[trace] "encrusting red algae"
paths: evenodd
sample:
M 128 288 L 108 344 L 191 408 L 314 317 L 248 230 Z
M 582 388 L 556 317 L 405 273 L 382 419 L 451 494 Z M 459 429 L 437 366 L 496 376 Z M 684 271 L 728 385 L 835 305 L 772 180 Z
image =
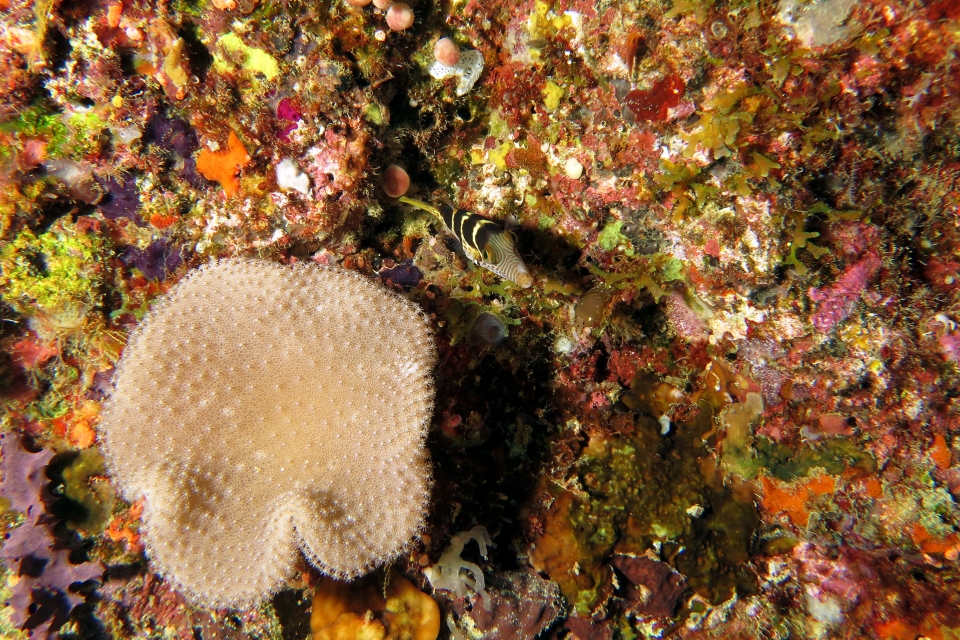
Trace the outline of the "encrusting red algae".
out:
M 3 406 L 4 571 L 16 575 L 36 557 L 49 560 L 41 571 L 0 582 L 0 597 L 11 604 L 6 633 L 150 635 L 181 634 L 305 635 L 311 598 L 332 615 L 315 629 L 316 639 L 346 628 L 401 638 L 435 636 L 446 637 L 548 638 L 693 637 L 950 638 L 960 631 L 960 330 L 960 190 L 957 179 L 960 12 L 957 1 L 847 0 L 588 2 L 583 0 L 443 3 L 105 0 L 91 3 L 0 0 L 0 388 Z M 123 477 L 101 459 L 103 407 L 114 391 L 116 368 L 131 334 L 187 274 L 219 258 L 258 259 L 279 266 L 322 264 L 392 290 L 423 311 L 437 363 L 426 443 L 434 470 L 409 481 L 431 486 L 423 527 L 392 565 L 357 584 L 337 584 L 288 545 L 282 575 L 234 612 L 206 610 L 161 577 L 150 525 L 173 508 L 168 494 L 119 494 Z M 152 376 L 161 397 L 196 400 L 197 410 L 225 417 L 238 390 L 199 358 L 180 362 L 188 373 Z M 154 436 L 172 459 L 193 456 L 211 480 L 196 486 L 198 504 L 230 502 L 213 457 L 233 446 L 225 418 L 209 421 L 210 435 Z M 484 590 L 434 588 L 427 577 L 456 537 L 481 527 L 495 544 L 483 558 L 468 544 L 459 559 L 472 570 L 447 580 Z M 355 376 L 381 389 L 361 416 L 374 423 L 386 406 L 410 394 L 401 344 L 390 369 Z M 272 328 L 292 337 L 284 370 L 327 366 L 308 350 L 303 315 L 278 298 Z M 527 277 L 513 278 L 477 250 L 481 228 L 508 236 Z M 353 311 L 316 292 L 303 293 L 333 327 L 350 331 Z M 470 212 L 450 234 L 431 212 L 405 205 L 400 198 Z M 296 504 L 263 518 L 266 538 L 303 516 Z M 251 450 L 241 474 L 286 465 Z M 375 524 L 355 518 L 339 530 L 349 539 Z M 220 306 L 216 316 L 244 322 L 248 309 Z M 398 320 L 383 306 L 368 321 L 386 326 Z M 388 447 L 365 428 L 357 447 Z M 336 482 L 311 499 L 335 506 Z M 276 438 L 300 442 L 293 421 Z M 202 382 L 196 391 L 179 387 L 182 374 Z M 343 424 L 361 418 L 345 404 Z

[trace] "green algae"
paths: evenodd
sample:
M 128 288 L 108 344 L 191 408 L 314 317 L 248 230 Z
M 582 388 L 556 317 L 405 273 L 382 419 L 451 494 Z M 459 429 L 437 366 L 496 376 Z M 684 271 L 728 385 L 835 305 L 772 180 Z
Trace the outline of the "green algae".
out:
M 0 126 L 0 132 L 17 134 L 23 138 L 36 138 L 44 140 L 46 144 L 45 154 L 49 158 L 57 158 L 73 154 L 82 156 L 96 150 L 100 133 L 108 127 L 107 123 L 91 110 L 80 110 L 68 116 L 60 113 L 49 111 L 40 106 L 35 106 L 26 110 L 16 118 Z
M 634 434 L 625 438 L 594 438 L 575 467 L 582 491 L 561 493 L 570 508 L 557 511 L 554 516 L 568 520 L 566 545 L 576 554 L 578 571 L 592 579 L 579 582 L 564 578 L 556 569 L 550 576 L 561 584 L 561 590 L 581 615 L 588 615 L 603 602 L 602 562 L 612 553 L 640 554 L 659 547 L 661 558 L 672 565 L 702 597 L 717 605 L 735 594 L 742 596 L 756 593 L 756 579 L 744 568 L 752 553 L 759 517 L 749 490 L 737 492 L 719 479 L 720 474 L 704 475 L 713 464 L 702 436 L 713 429 L 713 410 L 705 400 L 700 402 L 700 413 L 690 421 L 674 424 L 669 435 L 661 435 L 661 424 L 651 415 L 637 415 Z
M 548 81 L 543 90 L 544 105 L 548 112 L 556 111 L 559 108 L 561 100 L 566 95 L 566 90 L 562 87 L 551 81 Z
M 188 15 L 197 18 L 202 17 L 203 13 L 206 8 L 207 0 L 174 0 L 171 4 L 171 8 L 174 12 Z
M 662 268 L 662 277 L 664 282 L 684 279 L 683 268 L 684 270 L 683 261 L 671 256 L 664 266 Z
M 792 265 L 799 275 L 805 275 L 809 270 L 799 259 L 797 255 L 798 250 L 805 249 L 817 260 L 829 250 L 815 245 L 808 240 L 819 237 L 819 232 L 806 232 L 803 228 L 804 220 L 801 218 L 796 221 L 794 229 L 790 233 L 791 239 L 789 243 L 790 248 L 790 252 L 784 259 L 784 263 Z
M 621 245 L 630 245 L 630 239 L 621 232 L 623 221 L 614 221 L 604 226 L 604 227 L 598 235 L 597 241 L 605 251 L 612 251 Z
M 666 291 L 649 274 L 647 269 L 635 269 L 625 273 L 606 272 L 591 263 L 588 267 L 590 273 L 602 279 L 606 286 L 620 290 L 629 289 L 646 289 L 653 297 L 657 304 Z M 651 262 L 653 271 L 664 262 L 658 258 L 669 260 L 669 256 L 662 254 L 657 254 Z
M 538 230 L 543 231 L 548 230 L 554 227 L 557 223 L 555 219 L 543 214 L 540 214 L 538 220 Z
M 218 53 L 214 54 L 214 68 L 218 71 L 228 71 L 234 69 L 231 60 L 237 59 L 241 67 L 248 71 L 261 74 L 269 81 L 274 79 L 280 72 L 278 61 L 264 49 L 249 46 L 237 35 L 231 32 L 220 36 L 217 43 L 228 56 L 230 60 Z
M 63 416 L 67 414 L 71 407 L 67 400 L 61 395 L 51 391 L 44 394 L 28 408 L 27 413 L 31 418 L 43 420 L 52 420 Z M 63 376 L 59 377 L 58 381 L 61 386 L 71 378 L 68 374 L 65 378 Z
M 773 476 L 786 483 L 809 474 L 812 469 L 821 468 L 831 475 L 840 475 L 850 467 L 875 475 L 879 466 L 871 455 L 853 440 L 845 438 L 830 439 L 818 446 L 804 444 L 798 450 L 775 442 L 764 437 L 759 437 L 754 444 L 757 466 L 768 469 Z
M 364 116 L 367 121 L 377 126 L 381 126 L 385 124 L 387 115 L 381 105 L 374 103 L 369 103 L 364 111 Z
M 15 133 L 27 138 L 44 138 L 47 145 L 46 152 L 48 156 L 55 157 L 62 154 L 71 137 L 69 129 L 61 119 L 60 114 L 48 112 L 39 105 L 28 109 L 9 122 L 0 125 L 0 132 Z
M 37 235 L 31 229 L 25 229 L 0 252 L 0 287 L 4 288 L 3 298 L 19 312 L 28 316 L 41 315 L 55 324 L 68 327 L 81 320 L 86 313 L 100 303 L 103 275 L 106 271 L 107 245 L 102 235 L 83 233 L 66 218 L 60 218 L 47 232 Z
M 746 401 L 742 403 L 732 404 L 725 408 L 720 415 L 720 422 L 726 427 L 724 436 L 721 461 L 728 472 L 738 474 L 745 479 L 752 479 L 756 477 L 762 468 L 762 464 L 753 453 L 752 446 L 754 440 L 752 427 L 763 411 L 763 403 L 761 395 L 753 392 L 746 394 Z
M 67 127 L 70 137 L 69 149 L 75 154 L 84 155 L 95 152 L 99 146 L 98 140 L 101 133 L 108 128 L 108 124 L 92 111 L 83 111 L 70 115 L 67 120 Z
M 97 449 L 86 449 L 78 453 L 62 470 L 55 467 L 50 471 L 56 485 L 58 480 L 62 481 L 60 492 L 63 503 L 60 507 L 60 513 L 65 515 L 70 525 L 95 535 L 102 533 L 110 519 L 115 500 L 114 492 L 110 484 L 104 481 L 97 481 L 97 477 L 106 474 L 105 461 Z

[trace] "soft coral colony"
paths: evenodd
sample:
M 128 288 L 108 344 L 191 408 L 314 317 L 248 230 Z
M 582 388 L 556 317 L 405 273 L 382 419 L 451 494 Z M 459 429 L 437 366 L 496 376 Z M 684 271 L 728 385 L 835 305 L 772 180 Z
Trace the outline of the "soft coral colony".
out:
M 305 634 L 312 600 L 314 637 L 468 638 L 801 637 L 948 638 L 960 632 L 960 450 L 960 131 L 960 5 L 954 0 L 613 1 L 547 0 L 440 3 L 97 0 L 0 0 L 0 232 L 4 531 L 3 632 L 80 634 Z M 179 283 L 239 265 L 311 281 L 311 293 L 255 290 L 189 319 L 157 353 L 219 338 L 224 316 L 257 306 L 263 333 L 231 343 L 246 358 L 270 335 L 279 372 L 248 383 L 277 385 L 284 411 L 235 399 L 242 359 L 219 367 L 179 351 L 176 368 L 116 366 L 133 330 L 155 333 Z M 256 475 L 295 467 L 227 427 L 264 418 L 278 430 L 275 442 L 325 447 L 295 431 L 316 418 L 348 424 L 352 464 L 267 487 Z M 108 397 L 135 370 L 147 412 L 182 404 L 217 417 L 194 433 L 157 429 L 153 443 L 164 455 L 118 462 Z M 272 558 L 267 582 L 232 585 L 241 598 L 198 595 L 198 585 L 230 581 L 225 570 L 178 578 L 163 532 L 186 526 L 224 532 L 197 553 L 208 567 L 229 562 L 239 543 L 223 517 Z M 511 235 L 534 284 L 525 289 L 472 262 L 437 217 L 396 200 L 409 199 L 478 214 Z M 317 417 L 297 385 L 320 384 L 346 360 L 310 345 L 328 332 L 372 349 L 359 371 L 335 382 L 343 418 Z M 359 582 L 308 543 L 301 557 L 290 523 L 320 520 L 357 567 L 390 562 Z M 390 524 L 363 517 L 365 510 L 406 491 L 413 496 Z M 372 500 L 336 492 L 348 471 L 383 484 Z M 386 552 L 349 546 L 381 525 L 401 532 Z M 382 426 L 399 405 L 412 426 L 403 438 Z M 218 509 L 256 488 L 258 511 Z M 131 491 L 122 472 L 171 480 Z M 480 320 L 497 324 L 498 340 L 478 339 Z M 191 513 L 179 513 L 174 483 L 182 481 Z M 296 469 L 326 460 L 312 449 L 296 458 Z

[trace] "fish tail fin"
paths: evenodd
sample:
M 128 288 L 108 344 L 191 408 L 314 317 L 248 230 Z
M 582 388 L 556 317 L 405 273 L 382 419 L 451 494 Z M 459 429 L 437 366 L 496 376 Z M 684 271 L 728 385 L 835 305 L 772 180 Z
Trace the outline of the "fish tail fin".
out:
M 429 212 L 433 214 L 442 221 L 443 219 L 442 215 L 439 209 L 425 202 L 419 200 L 401 196 L 398 200 L 419 209 Z

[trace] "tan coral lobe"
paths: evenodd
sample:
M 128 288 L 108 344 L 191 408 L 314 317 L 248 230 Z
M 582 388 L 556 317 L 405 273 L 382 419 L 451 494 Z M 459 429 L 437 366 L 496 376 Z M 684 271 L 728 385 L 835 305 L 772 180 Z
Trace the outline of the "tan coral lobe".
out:
M 234 259 L 213 263 L 194 271 L 159 301 L 133 334 L 118 368 L 114 393 L 106 405 L 100 427 L 111 468 L 127 501 L 145 498 L 144 525 L 147 552 L 155 566 L 185 593 L 204 605 L 240 607 L 254 604 L 282 584 L 294 567 L 298 546 L 312 563 L 328 575 L 351 579 L 398 555 L 421 528 L 429 495 L 430 464 L 423 444 L 432 410 L 434 349 L 426 322 L 416 306 L 354 273 L 312 265 L 288 267 L 259 260 Z

